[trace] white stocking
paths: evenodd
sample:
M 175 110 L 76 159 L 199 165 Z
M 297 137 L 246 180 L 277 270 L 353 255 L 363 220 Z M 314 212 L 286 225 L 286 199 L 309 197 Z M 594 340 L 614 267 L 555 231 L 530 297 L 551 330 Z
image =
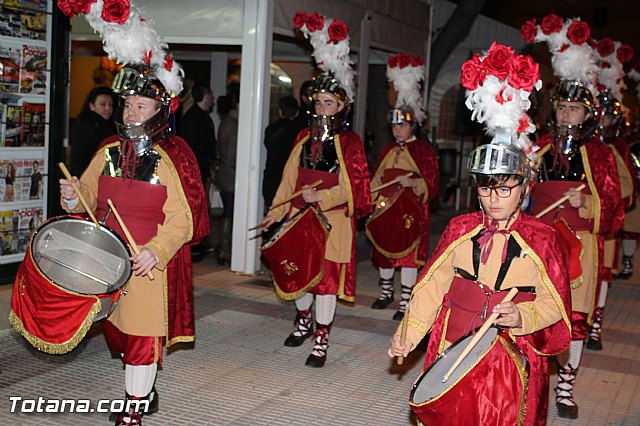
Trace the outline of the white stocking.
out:
M 316 319 L 317 323 L 324 325 L 330 325 L 333 321 L 336 311 L 337 295 L 316 295 Z
M 623 254 L 624 256 L 633 257 L 634 254 L 636 249 L 637 244 L 637 240 L 633 239 L 623 239 L 622 242 L 622 248 Z
M 298 311 L 304 311 L 309 310 L 313 302 L 313 295 L 310 293 L 305 293 L 304 295 L 299 298 L 295 300 L 295 304 Z
M 395 270 L 395 268 L 379 268 L 379 270 L 380 278 L 386 280 L 392 280 L 394 276 Z
M 125 389 L 128 395 L 138 397 L 145 397 L 150 394 L 156 378 L 157 370 L 157 362 L 149 365 L 133 365 L 125 364 Z

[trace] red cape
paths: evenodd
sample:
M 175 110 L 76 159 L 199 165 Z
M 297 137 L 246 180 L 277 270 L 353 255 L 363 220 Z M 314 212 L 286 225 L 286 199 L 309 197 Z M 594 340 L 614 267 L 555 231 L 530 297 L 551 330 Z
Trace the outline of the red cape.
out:
M 600 234 L 619 231 L 622 227 L 624 219 L 624 211 L 621 197 L 619 180 L 615 158 L 606 144 L 598 139 L 593 138 L 580 148 L 583 154 L 582 159 L 587 176 L 587 180 L 591 193 L 598 196 L 593 198 L 596 205 L 596 215 L 593 221 L 591 233 Z M 545 134 L 536 143 L 543 151 L 547 146 L 551 148 L 553 134 Z
M 429 202 L 433 202 L 439 198 L 439 192 L 440 188 L 439 179 L 439 170 L 437 158 L 431 144 L 419 139 L 417 139 L 405 145 L 405 146 L 419 170 L 419 175 L 426 183 L 428 190 L 428 198 L 421 200 L 423 204 L 423 226 L 421 230 L 420 241 L 417 254 L 416 259 L 421 260 L 426 259 L 428 255 L 429 245 L 429 226 L 428 226 L 430 214 Z M 393 142 L 386 145 L 381 152 L 374 170 L 374 176 L 383 170 L 379 170 L 382 162 L 392 149 L 399 145 Z
M 636 169 L 634 166 L 633 161 L 627 140 L 623 137 L 618 137 L 610 144 L 610 148 L 615 150 L 622 159 L 626 167 L 628 172 L 632 178 L 633 190 L 632 195 L 623 199 L 623 204 L 625 208 L 633 206 L 635 204 L 638 193 L 639 187 L 638 181 L 636 177 Z

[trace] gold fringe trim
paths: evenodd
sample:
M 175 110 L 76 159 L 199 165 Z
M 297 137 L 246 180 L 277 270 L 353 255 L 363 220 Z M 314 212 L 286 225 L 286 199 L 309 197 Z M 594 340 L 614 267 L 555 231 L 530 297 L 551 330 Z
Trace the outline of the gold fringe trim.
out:
M 592 173 L 588 159 L 587 151 L 585 145 L 580 147 L 580 151 L 582 156 L 582 160 L 585 172 L 589 187 L 591 190 L 592 199 L 592 203 L 594 211 L 594 219 L 593 229 L 591 233 L 598 234 L 600 229 L 601 211 L 600 198 L 597 189 L 597 187 L 594 182 Z
M 13 328 L 17 331 L 34 347 L 40 351 L 51 354 L 61 355 L 72 351 L 80 342 L 83 339 L 93 323 L 96 316 L 101 310 L 101 302 L 96 297 L 96 300 L 83 322 L 74 335 L 68 340 L 62 343 L 56 344 L 45 341 L 33 335 L 27 331 L 22 322 L 12 309 L 9 313 L 9 321 Z
M 560 311 L 563 319 L 570 333 L 572 332 L 571 323 L 570 319 L 566 312 L 565 308 L 559 295 L 556 289 L 552 283 L 542 262 L 537 254 L 522 238 L 517 231 L 512 231 L 511 234 L 520 246 L 523 252 L 527 251 L 529 258 L 533 261 L 541 275 L 542 281 L 554 300 Z M 531 346 L 536 353 L 538 352 Z M 548 354 L 552 356 L 556 354 Z
M 443 353 L 445 348 L 446 338 L 448 330 L 448 323 L 451 312 L 451 309 L 449 309 L 446 314 L 443 323 L 442 336 L 440 341 L 438 345 L 438 355 L 442 354 Z M 442 307 L 441 305 L 435 318 L 437 319 L 440 314 Z
M 189 232 L 187 237 L 187 241 L 191 241 L 193 239 L 194 225 L 193 214 L 181 184 L 176 186 L 176 190 L 180 199 L 182 205 L 186 214 L 189 227 Z M 179 176 L 174 164 L 166 152 L 160 147 L 157 144 L 154 148 L 160 155 L 164 161 L 173 177 L 173 182 L 182 182 Z
M 419 332 L 420 337 L 422 338 L 426 335 L 428 331 L 427 330 L 422 324 L 415 320 L 409 320 L 407 324 L 409 326 L 415 329 Z
M 513 347 L 506 343 L 501 341 L 503 347 L 512 360 L 517 369 L 522 386 L 522 393 L 520 403 L 520 407 L 518 411 L 518 418 L 517 425 L 520 426 L 524 424 L 526 417 L 526 398 L 528 391 L 528 380 L 530 372 L 526 371 L 526 364 L 522 364 L 522 357 L 526 358 L 526 356 L 515 351 Z M 514 339 L 512 341 L 513 345 L 517 346 Z
M 348 200 L 348 216 L 351 217 L 353 216 L 355 211 L 355 207 L 353 198 L 353 194 L 349 175 L 346 167 L 346 163 L 343 157 L 339 133 L 334 136 L 334 142 L 339 162 L 340 172 L 343 176 L 344 183 L 347 188 Z
M 347 264 L 342 263 L 340 266 L 340 280 L 338 296 L 339 299 L 350 303 L 355 303 L 355 296 L 350 296 L 346 295 L 344 289 L 346 281 L 346 270 Z
M 532 320 L 532 325 L 530 330 L 528 334 L 531 334 L 538 330 L 539 324 L 539 314 L 533 302 L 522 302 L 517 305 L 519 305 L 527 308 L 531 314 Z
M 181 343 L 190 343 L 195 341 L 195 336 L 177 336 L 172 339 L 166 339 L 166 344 L 167 348 L 174 344 Z
M 417 238 L 408 248 L 403 251 L 397 253 L 393 253 L 385 250 L 380 247 L 380 246 L 374 239 L 367 228 L 365 228 L 365 233 L 368 238 L 371 242 L 377 251 L 378 251 L 386 257 L 392 259 L 397 259 L 402 258 L 406 256 L 415 251 L 418 246 L 420 242 L 420 237 Z

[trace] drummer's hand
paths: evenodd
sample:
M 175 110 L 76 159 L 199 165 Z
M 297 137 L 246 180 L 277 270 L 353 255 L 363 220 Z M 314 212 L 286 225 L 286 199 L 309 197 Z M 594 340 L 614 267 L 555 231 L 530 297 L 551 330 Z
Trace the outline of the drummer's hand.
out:
M 135 274 L 139 276 L 148 274 L 158 262 L 156 255 L 148 248 L 142 247 L 139 254 L 135 255 L 130 258 L 133 262 L 133 266 L 132 268 Z
M 399 356 L 407 357 L 410 351 L 414 349 L 413 343 L 407 341 L 403 347 L 400 342 L 400 336 L 394 335 L 391 341 L 391 346 L 388 351 L 389 357 L 393 358 Z
M 578 191 L 572 191 L 572 193 L 568 200 L 569 204 L 573 207 L 575 208 L 579 208 L 583 207 L 586 203 L 586 196 L 580 192 Z
M 510 302 L 504 302 L 496 305 L 493 310 L 493 313 L 497 313 L 501 314 L 496 321 L 495 320 L 493 324 L 506 327 L 517 328 L 522 326 L 522 318 L 519 310 L 513 302 L 509 301 Z
M 306 189 L 302 190 L 302 196 L 305 202 L 308 203 L 313 203 L 321 201 L 321 198 L 317 191 L 313 188 L 308 188 L 310 189 Z
M 59 179 L 60 187 L 60 192 L 63 199 L 67 201 L 71 201 L 77 198 L 77 196 L 71 185 L 70 181 L 66 179 Z M 74 176 L 72 179 L 76 186 L 80 189 L 80 182 L 78 178 Z
M 401 186 L 407 188 L 405 187 L 409 187 L 412 188 L 417 186 L 417 185 L 414 179 L 411 178 L 406 176 L 401 176 L 398 181 Z
M 268 215 L 266 216 L 265 216 L 261 224 L 263 229 L 263 231 L 267 231 L 270 226 L 277 221 L 276 220 L 276 219 Z

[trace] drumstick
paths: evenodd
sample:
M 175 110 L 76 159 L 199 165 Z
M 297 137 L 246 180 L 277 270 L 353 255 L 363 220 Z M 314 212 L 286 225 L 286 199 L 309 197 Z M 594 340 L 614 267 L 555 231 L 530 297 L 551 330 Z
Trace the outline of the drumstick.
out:
M 407 303 L 402 323 L 401 330 L 400 339 L 400 343 L 403 347 L 406 343 L 406 337 L 408 325 L 409 311 L 410 307 Z M 398 365 L 402 365 L 404 360 L 404 356 L 403 355 L 399 355 L 396 361 Z
M 133 238 L 124 222 L 111 200 L 112 199 L 108 199 L 107 202 L 123 231 L 132 249 L 136 255 L 140 253 L 140 250 Z M 147 274 L 150 280 L 154 280 L 155 277 L 150 270 Z
M 499 317 L 500 313 L 492 313 L 488 319 L 484 323 L 469 343 L 464 349 L 455 362 L 443 377 L 442 382 L 443 383 L 447 382 L 450 376 L 481 339 L 491 326 L 495 320 Z M 511 301 L 515 297 L 518 292 L 517 288 L 512 288 L 502 301 L 501 303 Z
M 536 214 L 535 218 L 540 218 L 559 206 L 571 197 L 574 193 L 582 190 L 586 187 L 584 183 L 576 187 L 571 189 L 562 197 L 537 214 Z
M 291 201 L 296 198 L 302 194 L 303 190 L 313 188 L 322 184 L 324 180 L 319 180 L 315 182 L 304 186 L 301 190 L 295 192 L 288 197 L 284 200 L 275 205 L 273 205 L 269 208 L 269 212 L 270 211 L 283 205 Z M 249 229 L 252 230 L 258 229 L 263 226 L 261 226 L 260 224 L 258 227 L 253 227 L 255 228 Z
M 69 182 L 73 189 L 76 195 L 90 217 L 98 229 L 100 229 L 100 225 L 95 216 L 92 210 L 89 206 L 87 202 L 81 193 L 80 190 L 74 182 L 70 173 L 63 162 L 59 162 L 58 164 L 65 177 Z
M 399 176 L 396 178 L 371 190 L 371 193 L 374 193 L 380 190 L 397 183 L 404 177 L 409 178 L 413 173 L 412 171 L 411 173 L 407 173 L 406 175 Z

